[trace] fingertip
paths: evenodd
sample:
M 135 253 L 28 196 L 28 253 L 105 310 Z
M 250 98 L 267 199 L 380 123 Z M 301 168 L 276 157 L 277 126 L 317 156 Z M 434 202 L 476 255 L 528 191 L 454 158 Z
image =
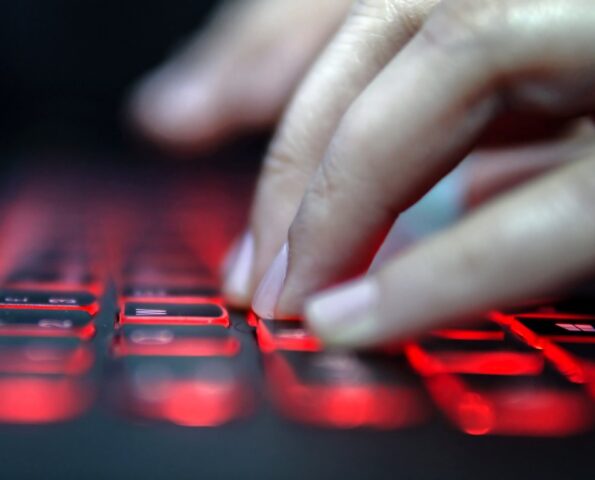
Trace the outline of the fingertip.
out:
M 250 232 L 246 232 L 236 244 L 231 249 L 223 265 L 223 294 L 230 306 L 238 308 L 246 308 L 250 307 L 251 299 L 251 283 L 250 281 L 253 267 L 254 251 L 254 241 L 253 236 Z
M 215 90 L 206 78 L 166 66 L 144 78 L 133 90 L 129 103 L 129 113 L 133 123 L 141 132 L 153 140 L 166 146 L 185 148 L 193 148 L 209 141 L 218 135 L 220 127 L 217 114 Z
M 277 305 L 284 285 L 288 264 L 288 245 L 286 242 L 281 249 L 260 283 L 256 291 L 252 304 L 252 309 L 262 318 L 272 319 L 276 317 L 277 309 Z
M 306 301 L 305 308 L 305 319 L 309 326 L 325 345 L 354 348 L 366 346 L 380 341 L 380 322 L 378 305 L 380 300 L 379 285 L 371 278 L 356 280 L 319 294 Z

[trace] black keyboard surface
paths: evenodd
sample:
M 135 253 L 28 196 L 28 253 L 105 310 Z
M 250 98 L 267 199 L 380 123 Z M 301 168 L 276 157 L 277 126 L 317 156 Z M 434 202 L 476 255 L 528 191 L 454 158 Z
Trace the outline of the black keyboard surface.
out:
M 194 179 L 109 184 L 91 179 L 41 178 L 14 186 L 0 208 L 0 478 L 243 478 L 530 478 L 591 478 L 595 437 L 595 300 L 589 289 L 513 311 L 488 313 L 475 322 L 448 326 L 398 347 L 366 353 L 330 352 L 298 321 L 263 320 L 227 308 L 218 290 L 218 265 L 243 217 L 247 187 L 206 174 Z

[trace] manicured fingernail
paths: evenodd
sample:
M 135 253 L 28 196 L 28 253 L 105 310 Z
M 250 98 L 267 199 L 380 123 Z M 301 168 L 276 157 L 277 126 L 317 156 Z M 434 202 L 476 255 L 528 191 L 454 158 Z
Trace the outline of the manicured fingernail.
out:
M 231 250 L 224 264 L 224 273 L 225 277 L 223 287 L 223 291 L 230 304 L 237 306 L 248 306 L 250 302 L 250 279 L 253 262 L 254 252 L 254 242 L 253 235 L 247 231 Z
M 377 283 L 371 279 L 364 279 L 352 282 L 315 296 L 306 303 L 305 314 L 310 327 L 327 345 L 357 345 L 367 340 L 377 330 L 378 318 L 379 289 Z
M 275 308 L 279 299 L 284 283 L 287 271 L 288 263 L 288 244 L 285 243 L 262 280 L 255 294 L 252 306 L 253 309 L 260 317 L 269 319 L 274 318 Z

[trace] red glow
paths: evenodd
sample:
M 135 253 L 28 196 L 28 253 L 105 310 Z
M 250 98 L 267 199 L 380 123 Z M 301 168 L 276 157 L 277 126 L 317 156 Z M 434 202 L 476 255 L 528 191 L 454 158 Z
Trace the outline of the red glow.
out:
M 543 371 L 544 361 L 540 353 L 503 351 L 470 352 L 466 351 L 454 351 L 428 352 L 416 344 L 409 344 L 405 349 L 408 359 L 417 370 L 425 375 L 432 375 L 442 373 L 452 373 L 513 376 L 522 375 L 538 375 Z
M 150 419 L 170 422 L 178 425 L 190 427 L 216 427 L 245 415 L 251 402 L 251 397 L 248 391 L 236 382 L 212 382 L 193 380 L 170 380 L 150 383 L 145 386 L 153 393 L 146 397 L 137 392 L 129 392 L 130 396 L 127 402 L 127 408 L 132 414 Z
M 255 312 L 254 313 L 251 309 L 246 315 L 246 322 L 249 326 L 253 327 L 257 327 L 259 322 L 259 319 Z
M 195 357 L 218 356 L 225 356 L 229 357 L 237 355 L 240 350 L 240 343 L 237 338 L 231 337 L 223 339 L 205 338 L 175 338 L 168 343 L 152 345 L 134 343 L 125 337 L 121 336 L 116 336 L 112 346 L 112 351 L 116 357 L 131 356 L 184 356 Z
M 70 310 L 85 311 L 93 316 L 99 312 L 99 302 L 92 302 L 94 303 L 84 306 L 60 305 L 55 305 L 45 304 L 41 305 L 29 304 L 0 304 L 0 308 L 9 309 L 17 309 L 40 310 Z
M 125 314 L 125 304 L 120 305 L 120 312 L 118 316 L 118 322 L 121 324 L 158 325 L 177 325 L 181 326 L 204 325 L 219 325 L 225 327 L 230 327 L 230 321 L 228 311 L 223 306 L 219 305 L 221 311 L 220 315 L 216 317 L 182 316 L 171 316 L 167 315 L 157 316 L 143 316 L 139 315 L 131 316 Z M 180 304 L 180 302 L 160 302 L 158 303 L 171 303 Z
M 77 380 L 31 377 L 12 377 L 0 379 L 0 422 L 5 423 L 28 424 L 43 424 L 70 420 L 83 414 L 90 406 L 94 396 L 86 383 Z
M 59 329 L 61 328 L 50 328 L 22 325 L 0 325 L 0 336 L 26 336 L 35 337 L 58 338 L 69 338 L 74 337 L 86 341 L 91 340 L 94 336 L 96 332 L 96 327 L 92 322 L 82 327 L 78 328 Z
M 379 429 L 397 429 L 419 424 L 426 418 L 427 412 L 419 391 L 411 387 L 378 383 L 302 384 L 292 371 L 290 365 L 280 356 L 275 354 L 265 357 L 265 364 L 268 383 L 277 407 L 288 417 L 296 421 L 321 426 L 345 429 L 367 427 Z
M 503 314 L 499 312 L 491 312 L 490 317 L 502 326 L 510 330 L 515 335 L 528 345 L 541 351 L 546 359 L 554 365 L 557 370 L 565 376 L 572 382 L 582 384 L 586 382 L 586 375 L 581 365 L 573 357 L 560 347 L 549 340 L 541 337 L 529 329 L 513 316 Z
M 20 374 L 24 373 L 29 374 L 49 374 L 80 375 L 89 371 L 94 362 L 94 353 L 85 346 L 80 346 L 74 349 L 63 349 L 57 348 L 47 345 L 40 346 L 36 345 L 30 346 L 18 347 L 5 347 L 0 350 L 0 373 Z
M 286 335 L 282 334 L 273 335 L 264 322 L 259 321 L 256 329 L 258 344 L 262 353 L 270 353 L 276 350 L 303 351 L 315 352 L 321 350 L 322 346 L 320 341 L 305 331 L 301 332 L 291 332 Z
M 441 373 L 439 364 L 416 345 L 408 345 L 405 350 L 407 356 L 413 368 L 425 378 L 425 384 L 435 403 L 451 422 L 464 432 L 473 435 L 512 435 L 558 437 L 576 434 L 589 430 L 593 422 L 593 410 L 590 402 L 581 390 L 560 390 L 543 386 L 505 386 L 486 391 L 473 389 L 460 376 L 449 373 Z
M 464 329 L 445 329 L 443 330 L 436 330 L 431 332 L 431 335 L 436 337 L 451 340 L 474 341 L 500 341 L 504 340 L 504 331 L 487 331 Z
M 96 281 L 91 283 L 69 282 L 49 282 L 27 281 L 21 282 L 13 282 L 7 283 L 3 286 L 12 289 L 35 290 L 39 290 L 61 292 L 66 292 L 75 290 L 80 291 L 86 291 L 98 296 L 102 295 L 104 284 L 104 282 L 100 281 Z

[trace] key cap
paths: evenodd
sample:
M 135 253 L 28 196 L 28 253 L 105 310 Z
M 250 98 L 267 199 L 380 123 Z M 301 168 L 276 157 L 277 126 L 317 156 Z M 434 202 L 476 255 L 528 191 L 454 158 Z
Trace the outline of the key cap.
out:
M 128 416 L 145 420 L 164 422 L 191 427 L 213 427 L 222 425 L 249 414 L 253 407 L 253 391 L 244 379 L 237 363 L 229 358 L 217 357 L 188 358 L 184 357 L 155 358 L 145 357 L 124 357 L 118 361 L 118 369 L 112 377 L 110 401 L 117 410 Z
M 414 368 L 419 371 L 423 371 L 425 375 L 445 373 L 452 373 L 501 376 L 538 375 L 542 373 L 544 369 L 545 361 L 541 352 L 515 341 L 470 340 L 464 341 L 439 338 L 430 338 L 408 346 L 408 358 L 410 362 L 414 362 Z
M 231 335 L 229 329 L 218 325 L 197 326 L 186 326 L 124 325 L 113 339 L 112 346 L 112 351 L 116 357 L 127 356 L 175 356 L 197 357 L 210 356 L 233 356 L 239 354 L 240 346 L 239 340 Z
M 590 343 L 595 345 L 595 316 L 559 314 L 552 314 L 548 315 L 536 313 L 536 314 L 517 315 L 516 319 L 533 332 L 542 337 L 555 341 L 569 343 Z
M 88 312 L 92 315 L 96 314 L 99 309 L 99 305 L 95 296 L 91 293 L 80 291 L 48 291 L 5 289 L 0 289 L 0 308 L 7 308 L 16 309 L 20 308 L 33 309 L 81 310 Z
M 591 401 L 580 386 L 565 381 L 550 374 L 529 377 L 518 376 L 459 375 L 444 373 L 425 376 L 424 382 L 435 403 L 450 422 L 461 431 L 470 435 L 495 435 L 545 437 L 564 437 L 582 433 L 592 428 L 594 419 Z
M 428 405 L 418 380 L 407 369 L 402 360 L 385 356 L 322 352 L 278 351 L 264 357 L 265 375 L 276 408 L 289 418 L 302 423 L 334 428 L 357 428 L 396 429 L 421 424 L 428 415 Z
M 0 338 L 0 374 L 16 374 L 71 375 L 75 376 L 87 373 L 91 368 L 94 362 L 94 352 L 86 345 L 81 343 L 75 339 L 46 339 L 30 337 L 22 337 L 17 339 Z
M 93 391 L 88 382 L 82 379 L 67 377 L 27 376 L 0 377 L 0 423 L 19 424 L 47 424 L 69 420 L 79 417 L 89 409 L 93 402 Z
M 312 352 L 321 350 L 322 346 L 320 341 L 307 331 L 303 322 L 298 320 L 271 320 L 261 319 L 258 323 L 256 331 L 259 346 L 262 352 L 269 353 L 278 350 L 303 351 L 308 351 Z
M 94 335 L 96 330 L 91 314 L 82 310 L 54 310 L 32 309 L 7 309 L 0 309 L 0 336 L 36 336 L 59 337 L 77 337 L 83 340 L 90 340 Z
M 120 310 L 119 321 L 120 324 L 150 324 L 173 325 L 220 325 L 225 327 L 229 327 L 229 316 L 226 310 L 222 306 L 211 303 L 179 303 L 125 302 Z
M 124 301 L 128 300 L 140 302 L 154 301 L 172 303 L 178 303 L 203 301 L 220 303 L 222 301 L 219 290 L 214 287 L 206 286 L 178 286 L 156 285 L 127 285 L 122 290 L 121 299 Z

